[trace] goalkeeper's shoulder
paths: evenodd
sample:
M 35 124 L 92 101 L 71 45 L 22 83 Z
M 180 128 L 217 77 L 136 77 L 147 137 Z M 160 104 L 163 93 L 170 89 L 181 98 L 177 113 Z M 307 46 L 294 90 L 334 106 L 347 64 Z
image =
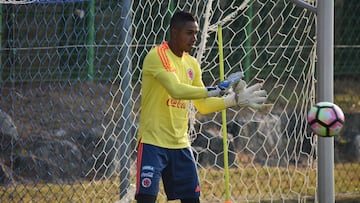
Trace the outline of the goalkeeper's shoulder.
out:
M 148 53 L 147 53 L 145 58 L 159 57 L 158 56 L 158 52 L 157 54 L 158 51 L 156 50 L 160 47 L 158 46 L 154 46 L 156 47 L 152 47 Z
M 159 47 L 157 46 L 152 48 L 151 49 L 146 55 L 143 62 L 145 66 L 147 65 L 151 65 L 159 63 L 161 63 L 161 59 L 158 53 L 158 49 Z

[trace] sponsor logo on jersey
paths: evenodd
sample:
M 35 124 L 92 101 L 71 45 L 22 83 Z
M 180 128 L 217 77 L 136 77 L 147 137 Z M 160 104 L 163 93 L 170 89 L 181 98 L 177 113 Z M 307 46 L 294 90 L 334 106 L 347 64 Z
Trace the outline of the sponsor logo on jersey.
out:
M 184 109 L 186 108 L 186 103 L 184 101 L 176 99 L 170 98 L 167 101 L 167 106 L 172 107 Z

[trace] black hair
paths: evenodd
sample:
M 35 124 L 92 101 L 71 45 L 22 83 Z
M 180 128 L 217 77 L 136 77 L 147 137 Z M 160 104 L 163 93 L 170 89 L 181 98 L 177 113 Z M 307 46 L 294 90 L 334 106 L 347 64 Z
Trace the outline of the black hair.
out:
M 183 11 L 182 11 L 175 12 L 170 21 L 170 29 L 173 28 L 179 28 L 177 27 L 182 26 L 187 22 L 196 22 L 196 20 L 194 16 L 191 13 Z

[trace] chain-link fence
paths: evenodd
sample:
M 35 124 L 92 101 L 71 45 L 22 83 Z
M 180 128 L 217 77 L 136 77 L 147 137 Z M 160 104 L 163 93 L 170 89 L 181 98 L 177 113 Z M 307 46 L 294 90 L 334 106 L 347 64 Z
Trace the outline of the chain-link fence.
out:
M 205 82 L 209 85 L 219 81 L 216 34 L 212 27 L 231 16 L 224 26 L 224 49 L 227 74 L 240 69 L 246 73 L 248 82 L 256 80 L 264 81 L 271 101 L 274 105 L 268 114 L 260 114 L 241 109 L 230 109 L 228 125 L 231 136 L 229 150 L 232 199 L 236 202 L 295 199 L 299 201 L 316 197 L 316 139 L 309 132 L 306 125 L 306 111 L 312 102 L 307 96 L 314 94 L 315 51 L 316 16 L 286 0 L 228 1 L 106 1 L 55 0 L 26 4 L 0 4 L 1 25 L 0 118 L 0 202 L 114 202 L 129 195 L 133 197 L 135 147 L 138 115 L 140 110 L 141 65 L 144 57 L 150 48 L 166 39 L 169 20 L 173 11 L 180 9 L 189 10 L 197 15 L 200 27 L 199 45 L 193 54 L 202 61 Z M 346 113 L 346 125 L 343 134 L 335 138 L 335 186 L 337 198 L 360 196 L 360 127 L 360 100 L 357 93 L 360 88 L 357 78 L 360 74 L 360 40 L 358 34 L 360 23 L 357 14 L 360 10 L 360 3 L 356 0 L 335 0 L 335 90 L 335 101 Z M 219 135 L 219 113 L 209 116 L 198 116 L 193 146 L 198 163 L 204 201 L 216 202 L 224 199 L 222 175 L 222 144 Z M 158 201 L 165 201 L 162 194 Z

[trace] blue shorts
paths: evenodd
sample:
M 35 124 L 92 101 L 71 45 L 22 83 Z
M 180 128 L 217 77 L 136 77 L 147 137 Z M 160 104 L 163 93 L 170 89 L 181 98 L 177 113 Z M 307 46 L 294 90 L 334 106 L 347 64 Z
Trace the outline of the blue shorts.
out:
M 171 149 L 163 148 L 148 144 L 139 143 L 138 149 L 137 166 L 136 194 L 145 194 L 157 196 L 159 189 L 160 178 L 162 178 L 165 192 L 167 196 L 168 200 L 172 200 L 190 198 L 198 198 L 200 195 L 200 189 L 196 165 L 191 148 L 179 149 Z

